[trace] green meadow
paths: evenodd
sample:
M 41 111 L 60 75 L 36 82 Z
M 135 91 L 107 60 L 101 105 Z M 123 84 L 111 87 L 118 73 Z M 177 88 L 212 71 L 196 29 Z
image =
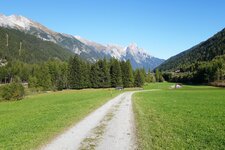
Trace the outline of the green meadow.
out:
M 225 149 L 225 89 L 206 86 L 193 86 L 185 85 L 180 89 L 171 89 L 172 83 L 152 83 L 144 86 L 144 90 L 157 89 L 159 90 L 141 92 L 135 93 L 133 97 L 133 101 L 135 116 L 137 131 L 138 146 L 140 150 L 157 149 Z M 106 89 L 91 89 L 87 90 L 67 90 L 59 92 L 53 92 L 27 96 L 24 100 L 18 101 L 0 101 L 0 149 L 35 149 L 48 142 L 55 137 L 96 109 L 113 97 L 121 93 L 118 91 Z M 126 89 L 130 91 L 135 89 Z
M 172 83 L 163 83 L 157 84 L 150 84 L 145 86 L 145 89 L 158 89 L 160 90 L 138 93 L 135 94 L 133 100 L 135 115 L 139 148 L 144 150 L 155 149 L 221 149 L 225 149 L 225 89 L 206 86 L 191 86 L 185 85 L 180 89 L 170 89 Z
M 114 97 L 120 93 L 119 91 L 115 91 L 113 90 L 112 94 L 109 89 L 100 89 L 98 90 L 91 89 L 87 90 L 68 90 L 60 92 L 54 92 L 30 96 L 20 101 L 4 102 L 0 102 L 0 149 L 32 149 L 44 144 L 69 127 L 83 118 L 88 114 L 103 104 L 108 100 Z

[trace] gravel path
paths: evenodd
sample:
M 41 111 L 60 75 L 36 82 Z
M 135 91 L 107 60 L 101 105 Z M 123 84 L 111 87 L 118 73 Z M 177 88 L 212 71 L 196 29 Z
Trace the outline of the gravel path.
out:
M 131 150 L 136 149 L 136 144 L 134 120 L 132 105 L 132 101 L 131 100 L 133 91 L 128 93 L 126 93 L 121 102 L 118 106 L 118 109 L 114 111 L 114 116 L 110 122 L 109 122 L 104 134 L 102 140 L 97 147 L 97 149 L 102 150 Z
M 70 150 L 83 149 L 112 150 L 131 150 L 136 149 L 136 145 L 134 127 L 134 118 L 132 108 L 132 104 L 131 99 L 133 92 L 126 92 L 121 94 L 115 98 L 109 101 L 105 104 L 89 115 L 77 124 L 71 128 L 61 135 L 57 137 L 52 141 L 40 149 L 44 150 Z

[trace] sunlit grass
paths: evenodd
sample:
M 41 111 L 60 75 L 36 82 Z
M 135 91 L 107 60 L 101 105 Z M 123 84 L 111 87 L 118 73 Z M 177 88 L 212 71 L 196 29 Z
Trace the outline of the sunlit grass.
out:
M 59 92 L 54 92 L 48 93 L 29 96 L 23 100 L 19 101 L 7 102 L 0 102 L 0 149 L 30 149 L 38 147 L 46 142 L 55 136 L 83 118 L 88 114 L 103 104 L 108 100 L 120 93 L 119 91 L 112 90 L 112 92 L 108 89 L 101 89 L 97 90 L 92 89 L 88 90 L 70 90 Z
M 190 86 L 184 85 L 182 89 L 168 89 L 172 85 L 169 83 L 162 83 L 160 84 L 150 85 L 146 88 L 162 87 L 163 90 L 139 93 L 135 94 L 133 104 L 134 102 L 134 107 L 137 124 L 139 149 L 150 149 L 225 149 L 225 143 L 225 90 L 223 89 L 206 86 Z

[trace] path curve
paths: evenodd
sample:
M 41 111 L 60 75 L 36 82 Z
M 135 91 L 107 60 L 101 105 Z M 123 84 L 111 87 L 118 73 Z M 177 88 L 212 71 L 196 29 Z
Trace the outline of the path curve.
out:
M 125 92 L 109 101 L 105 104 L 96 110 L 74 126 L 65 132 L 54 139 L 48 144 L 42 147 L 41 150 L 72 150 L 86 149 L 109 150 L 131 150 L 136 149 L 136 143 L 134 121 L 134 117 L 132 107 L 132 100 L 131 102 L 133 92 Z

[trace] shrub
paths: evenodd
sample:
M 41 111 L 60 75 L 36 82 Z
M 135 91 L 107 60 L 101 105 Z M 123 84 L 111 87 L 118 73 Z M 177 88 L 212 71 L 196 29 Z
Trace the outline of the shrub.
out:
M 17 83 L 13 82 L 13 83 L 8 84 L 4 86 L 3 85 L 2 92 L 2 98 L 6 100 L 19 100 L 23 98 L 25 93 L 23 85 L 21 83 Z

